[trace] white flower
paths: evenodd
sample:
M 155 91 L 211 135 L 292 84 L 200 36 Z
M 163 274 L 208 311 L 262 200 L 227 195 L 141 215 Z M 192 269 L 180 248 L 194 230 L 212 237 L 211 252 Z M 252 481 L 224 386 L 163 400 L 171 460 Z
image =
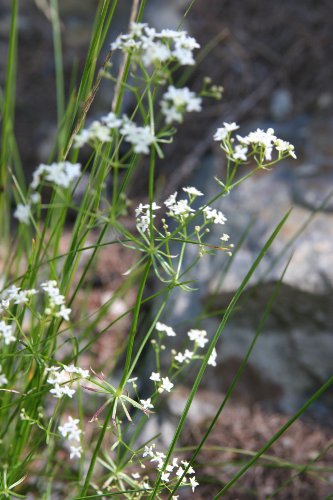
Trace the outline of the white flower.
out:
M 184 186 L 183 191 L 193 196 L 203 196 L 204 194 L 200 191 L 198 190 L 194 187 L 185 187 Z
M 118 118 L 113 112 L 109 112 L 108 114 L 102 117 L 101 121 L 110 129 L 118 128 L 120 127 L 122 123 L 122 119 Z
M 76 458 L 74 457 L 80 458 L 82 454 L 82 450 L 83 451 L 81 446 L 77 446 L 71 445 L 70 448 L 70 459 Z
M 156 217 L 152 212 L 161 208 L 162 207 L 158 206 L 154 201 L 151 206 L 148 204 L 143 205 L 141 202 L 138 207 L 135 210 L 136 215 L 137 219 L 136 224 L 137 227 L 140 231 L 145 232 L 148 228 L 149 230 L 150 220 L 155 218 Z
M 288 142 L 280 139 L 276 139 L 276 140 L 274 143 L 275 149 L 280 152 L 286 152 L 292 157 L 295 159 L 297 158 L 295 153 L 294 150 L 294 146 Z
M 175 204 L 170 206 L 170 210 L 167 215 L 174 217 L 175 216 L 181 216 L 187 218 L 190 214 L 191 213 L 195 212 L 195 210 L 191 208 L 187 199 L 183 200 L 178 200 Z
M 232 159 L 235 161 L 239 160 L 243 161 L 247 161 L 247 157 L 248 147 L 246 146 L 237 145 L 236 144 L 234 153 L 232 155 Z
M 177 362 L 182 364 L 186 359 L 183 353 L 179 352 L 174 358 Z
M 199 347 L 202 348 L 203 348 L 208 341 L 207 337 L 207 333 L 205 330 L 191 329 L 187 334 L 191 341 L 196 342 Z
M 80 442 L 80 437 L 83 431 L 78 427 L 79 421 L 80 423 L 79 419 L 74 419 L 70 416 L 69 415 L 67 422 L 62 425 L 58 427 L 58 429 L 62 436 L 71 440 L 75 441 Z
M 41 199 L 41 197 L 40 193 L 36 192 L 33 192 L 30 197 L 30 200 L 32 204 L 36 204 L 40 203 Z
M 190 478 L 189 481 L 192 488 L 192 492 L 194 492 L 195 489 L 199 484 L 196 480 L 195 476 L 194 476 Z
M 208 363 L 210 365 L 216 367 L 216 364 L 217 352 L 215 348 L 216 347 L 214 347 L 212 352 L 209 358 Z
M 172 327 L 166 325 L 160 322 L 157 322 L 156 325 L 156 330 L 160 331 L 161 332 L 165 332 L 167 336 L 173 337 L 171 336 L 176 336 L 176 334 Z
M 214 135 L 214 140 L 217 141 L 222 141 L 232 132 L 238 129 L 239 129 L 239 127 L 235 122 L 231 123 L 224 122 L 223 124 L 224 126 L 220 128 L 219 127 Z
M 131 475 L 133 479 L 140 479 L 140 474 L 138 473 L 132 473 Z
M 168 88 L 166 93 L 162 97 L 161 102 L 161 106 L 162 112 L 166 118 L 166 123 L 170 124 L 174 121 L 181 122 L 183 118 L 183 114 L 185 111 L 190 112 L 194 111 L 198 112 L 201 111 L 201 103 L 202 101 L 200 97 L 197 97 L 195 93 L 191 91 L 186 87 L 178 89 L 171 85 Z
M 31 212 L 30 209 L 30 205 L 28 205 L 18 204 L 15 211 L 14 212 L 14 217 L 18 219 L 21 222 L 25 224 L 29 224 L 30 220 L 30 216 Z
M 154 64 L 158 65 L 176 59 L 180 65 L 194 65 L 193 49 L 199 48 L 199 45 L 193 37 L 189 37 L 185 31 L 182 32 L 164 28 L 161 32 L 157 32 L 155 28 L 151 28 L 145 23 L 132 23 L 128 34 L 118 36 L 116 40 L 111 45 L 111 49 L 115 50 L 119 49 L 125 52 L 130 52 L 134 56 L 142 58 L 143 63 L 147 66 Z
M 227 242 L 230 238 L 230 236 L 228 234 L 224 233 L 223 234 L 221 238 L 220 236 L 220 240 L 223 241 Z
M 264 156 L 266 161 L 271 161 L 272 157 L 273 145 L 278 138 L 274 135 L 274 129 L 268 128 L 266 132 L 258 128 L 255 132 L 250 132 L 247 136 L 243 137 L 237 135 L 237 138 L 240 143 L 247 145 L 258 146 L 264 148 Z
M 11 342 L 15 342 L 17 340 L 15 336 L 13 334 L 13 325 L 7 325 L 2 319 L 0 322 L 0 337 L 2 337 L 4 341 L 5 345 L 9 345 Z
M 212 209 L 212 208 L 208 206 L 204 208 L 203 207 L 203 211 L 207 220 L 213 219 L 213 222 L 216 224 L 220 224 L 224 225 L 227 220 L 227 219 L 221 211 L 217 211 L 216 209 Z
M 140 403 L 141 403 L 144 409 L 151 409 L 155 407 L 151 404 L 151 398 L 149 398 L 146 400 L 140 399 Z
M 120 131 L 123 136 L 125 140 L 133 145 L 134 152 L 139 153 L 149 154 L 149 147 L 156 142 L 156 137 L 151 131 L 149 126 L 141 127 L 132 122 L 126 117 L 124 117 L 123 125 Z
M 165 482 L 168 482 L 170 477 L 170 473 L 164 472 L 161 475 L 161 480 Z
M 176 202 L 177 192 L 175 192 L 166 199 L 164 203 L 166 206 L 166 207 L 170 208 L 175 205 Z
M 191 360 L 193 356 L 194 355 L 192 351 L 190 351 L 187 349 L 185 349 L 184 356 L 186 360 Z
M 173 382 L 172 384 L 168 377 L 164 377 L 166 378 L 162 378 L 162 383 L 159 388 L 158 391 L 161 393 L 165 391 L 170 392 L 172 388 L 174 386 Z
M 67 161 L 62 161 L 64 162 L 53 163 L 49 165 L 42 164 L 34 171 L 33 176 L 33 180 L 31 184 L 31 188 L 35 190 L 40 185 L 43 175 L 46 180 L 56 185 L 61 187 L 68 188 L 74 180 L 80 177 L 81 173 L 81 165 L 77 163 L 78 164 L 73 164 Z
M 79 367 L 75 367 L 73 364 L 68 366 L 64 365 L 63 370 L 69 373 L 73 373 L 78 375 L 82 378 L 86 378 L 89 377 L 89 370 L 86 370 Z
M 151 446 L 147 446 L 147 444 L 144 448 L 144 452 L 142 456 L 144 457 L 148 456 L 150 457 L 154 457 L 154 453 L 153 451 L 155 447 L 155 446 L 154 442 Z
M 157 382 L 160 382 L 161 380 L 161 378 L 160 373 L 156 372 L 152 372 L 151 377 L 150 375 L 150 380 Z
M 71 308 L 67 308 L 63 305 L 61 305 L 60 312 L 59 310 L 56 314 L 56 317 L 62 317 L 65 321 L 69 321 L 69 315 L 71 312 Z
M 54 395 L 54 397 L 61 399 L 64 395 L 66 395 L 71 398 L 75 394 L 75 390 L 69 388 L 68 386 L 64 385 L 60 386 L 59 384 L 55 384 L 53 389 L 50 390 L 50 393 Z

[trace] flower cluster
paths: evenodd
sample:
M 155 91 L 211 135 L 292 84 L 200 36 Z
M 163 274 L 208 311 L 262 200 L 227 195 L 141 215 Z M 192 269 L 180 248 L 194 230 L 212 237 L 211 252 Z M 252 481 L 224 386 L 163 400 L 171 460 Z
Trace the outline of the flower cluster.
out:
M 94 144 L 95 141 L 106 142 L 112 142 L 112 130 L 117 129 L 124 138 L 124 140 L 132 145 L 134 152 L 138 153 L 149 154 L 150 146 L 158 141 L 156 137 L 152 132 L 149 126 L 139 126 L 133 122 L 125 115 L 121 117 L 117 118 L 114 113 L 110 112 L 107 116 L 102 117 L 100 121 L 95 121 L 86 129 L 81 130 L 75 137 L 75 146 L 79 148 L 83 146 L 87 143 Z
M 218 128 L 214 136 L 214 140 L 222 142 L 221 146 L 231 160 L 235 162 L 245 162 L 252 156 L 259 153 L 259 156 L 266 161 L 271 162 L 274 148 L 277 151 L 279 160 L 289 156 L 293 158 L 296 158 L 293 145 L 286 141 L 279 139 L 274 133 L 274 129 L 269 128 L 265 131 L 259 128 L 255 131 L 250 133 L 246 136 L 235 135 L 239 144 L 234 144 L 234 140 L 231 136 L 231 134 L 240 127 L 235 123 L 227 123 L 225 122 L 223 127 Z
M 188 199 L 181 199 L 177 200 L 178 193 L 176 192 L 171 195 L 164 201 L 164 205 L 167 207 L 168 211 L 166 215 L 176 220 L 181 223 L 192 214 L 196 212 L 191 205 L 197 196 L 203 196 L 203 193 L 198 190 L 194 187 L 186 187 L 182 190 L 188 194 Z M 153 212 L 161 208 L 154 201 L 151 206 L 148 204 L 140 204 L 135 211 L 137 222 L 137 227 L 139 231 L 143 233 L 149 230 L 150 221 L 156 217 Z M 209 206 L 202 206 L 200 209 L 203 213 L 205 225 L 211 223 L 224 225 L 227 219 L 223 213 Z M 224 241 L 229 240 L 229 235 L 223 234 Z
M 67 420 L 64 424 L 59 426 L 58 429 L 61 435 L 69 441 L 70 453 L 70 459 L 73 459 L 75 457 L 80 458 L 82 453 L 82 447 L 76 443 L 80 443 L 82 432 L 78 425 L 79 423 L 79 419 L 73 419 L 70 415 Z
M 166 466 L 165 463 L 166 456 L 163 452 L 155 451 L 155 444 L 144 447 L 143 455 L 141 456 L 149 458 L 152 463 L 156 464 L 157 470 L 162 471 L 161 478 L 162 482 L 169 484 L 172 483 L 177 483 L 182 476 L 181 485 L 184 486 L 191 486 L 193 493 L 199 484 L 196 480 L 195 471 L 192 466 L 189 466 L 189 462 L 183 460 L 181 462 L 179 458 L 175 457 Z
M 65 302 L 65 297 L 61 294 L 56 281 L 52 280 L 41 284 L 40 287 L 47 295 L 48 299 L 48 303 L 44 313 L 49 316 L 60 317 L 69 322 L 69 314 L 71 313 L 71 309 L 66 307 Z M 28 305 L 31 297 L 38 293 L 38 290 L 34 289 L 27 289 L 23 290 L 19 287 L 14 285 L 4 290 L 0 295 L 0 313 L 5 312 L 12 304 L 17 305 Z M 5 328 L 4 326 L 0 327 L 0 332 L 5 340 L 9 344 L 11 336 L 9 332 L 9 327 Z M 0 321 L 0 325 L 5 323 Z
M 189 338 L 194 344 L 193 350 L 185 349 L 184 353 L 180 352 L 176 353 L 173 350 L 174 359 L 178 364 L 189 363 L 195 356 L 198 348 L 203 349 L 208 342 L 207 333 L 205 330 L 192 329 L 187 332 Z M 210 357 L 209 356 L 208 364 L 212 366 L 216 366 L 216 360 L 217 354 L 215 348 L 214 348 Z
M 194 38 L 187 35 L 186 31 L 177 31 L 169 29 L 164 29 L 159 33 L 153 28 L 149 27 L 146 23 L 138 23 L 132 22 L 129 34 L 118 36 L 116 40 L 110 45 L 112 50 L 120 49 L 124 52 L 129 52 L 138 59 L 140 58 L 145 66 L 156 65 L 174 61 L 181 65 L 192 65 L 195 63 L 193 55 L 193 50 L 201 47 Z
M 157 322 L 155 327 L 158 332 L 162 332 L 166 333 L 167 336 L 172 337 L 176 336 L 176 334 L 172 327 L 166 325 L 166 324 L 159 322 Z
M 151 380 L 157 383 L 158 393 L 163 393 L 164 391 L 169 392 L 170 392 L 174 385 L 169 379 L 168 377 L 161 377 L 160 373 L 156 372 L 152 372 L 150 379 Z
M 49 374 L 46 382 L 54 387 L 49 392 L 57 398 L 61 398 L 66 395 L 72 398 L 75 393 L 75 389 L 73 389 L 73 383 L 81 378 L 86 379 L 89 375 L 89 371 L 80 368 L 73 365 L 68 366 L 64 365 L 61 367 L 57 366 L 53 366 L 45 369 Z
M 154 201 L 151 206 L 148 204 L 144 204 L 144 206 L 141 202 L 138 207 L 135 210 L 136 217 L 137 221 L 137 228 L 143 233 L 147 231 L 149 229 L 150 221 L 156 217 L 153 213 L 153 211 L 155 211 L 161 208 L 162 207 L 158 206 Z
M 73 181 L 80 177 L 81 173 L 81 165 L 78 163 L 74 164 L 67 161 L 61 161 L 63 162 L 53 163 L 50 165 L 41 164 L 33 173 L 33 179 L 31 183 L 31 189 L 36 190 L 39 186 L 43 178 L 47 181 L 56 185 L 57 186 L 67 188 L 70 186 Z
M 195 93 L 191 91 L 186 87 L 182 88 L 175 88 L 172 84 L 167 90 L 162 97 L 160 105 L 161 105 L 162 114 L 165 116 L 165 120 L 167 124 L 174 122 L 182 122 L 183 118 L 184 111 L 191 112 L 195 111 L 200 112 L 201 110 L 201 103 L 202 101 L 200 97 L 197 97 Z
M 34 289 L 30 289 L 22 290 L 14 285 L 9 288 L 4 290 L 0 295 L 0 313 L 2 313 L 9 308 L 11 304 L 20 305 L 24 305 L 28 304 L 32 296 L 39 292 Z
M 69 314 L 71 313 L 71 309 L 66 307 L 65 302 L 65 297 L 61 294 L 56 281 L 51 280 L 41 284 L 41 288 L 45 291 L 48 297 L 48 305 L 45 310 L 46 315 L 52 315 L 58 318 L 60 317 L 66 321 L 69 321 Z
M 14 212 L 14 217 L 24 224 L 28 225 L 31 217 L 31 211 L 32 205 L 38 204 L 41 199 L 40 195 L 36 190 L 41 184 L 43 179 L 59 187 L 67 188 L 71 185 L 73 181 L 79 178 L 81 174 L 81 165 L 77 163 L 74 164 L 64 160 L 63 162 L 53 163 L 51 165 L 41 164 L 36 169 L 33 174 L 33 179 L 30 185 L 32 192 L 26 203 L 26 204 L 19 203 Z
M 0 322 L 0 338 L 4 340 L 5 345 L 9 345 L 11 343 L 16 341 L 16 337 L 13 334 L 13 325 L 7 325 L 2 319 Z

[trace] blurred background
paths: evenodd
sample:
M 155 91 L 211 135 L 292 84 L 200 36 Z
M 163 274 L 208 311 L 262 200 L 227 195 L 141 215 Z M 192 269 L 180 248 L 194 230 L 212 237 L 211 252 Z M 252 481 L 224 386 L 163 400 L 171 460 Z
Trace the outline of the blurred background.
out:
M 184 185 L 192 185 L 212 196 L 218 191 L 213 176 L 223 179 L 224 156 L 212 138 L 214 131 L 225 121 L 237 121 L 242 136 L 254 129 L 272 127 L 278 136 L 295 145 L 297 159 L 281 163 L 272 171 L 258 174 L 221 201 L 219 207 L 229 219 L 225 227 L 237 249 L 229 262 L 224 255 L 203 259 L 193 276 L 204 284 L 192 295 L 176 293 L 169 313 L 170 321 L 188 326 L 190 318 L 202 316 L 199 326 L 213 333 L 219 322 L 219 313 L 225 308 L 270 234 L 286 212 L 292 207 L 291 214 L 244 296 L 237 313 L 228 324 L 218 345 L 218 367 L 207 374 L 201 396 L 205 408 L 200 404 L 192 413 L 187 439 L 189 443 L 216 410 L 216 402 L 227 389 L 255 334 L 268 299 L 291 257 L 280 291 L 243 376 L 236 389 L 221 425 L 217 427 L 210 441 L 228 447 L 256 449 L 285 421 L 284 416 L 296 411 L 332 374 L 333 340 L 333 199 L 330 195 L 333 189 L 333 3 L 328 0 L 196 0 L 182 25 L 202 46 L 197 68 L 188 72 L 187 86 L 196 91 L 201 90 L 203 78 L 209 76 L 214 84 L 224 86 L 223 100 L 217 102 L 207 98 L 201 115 L 188 116 L 172 144 L 165 148 L 165 157 L 159 168 L 162 199 Z M 52 35 L 48 0 L 25 0 L 20 3 L 17 93 L 16 134 L 27 179 L 39 163 L 47 161 L 56 133 L 56 100 Z M 80 74 L 89 42 L 97 0 L 59 0 L 66 86 Z M 307 419 L 297 422 L 291 434 L 280 441 L 276 453 L 286 459 L 305 461 L 330 441 L 333 404 L 332 391 L 328 391 L 308 412 Z M 164 27 L 177 28 L 190 2 L 182 0 L 151 0 L 147 6 L 146 21 L 160 29 Z M 265 498 L 289 475 L 282 469 L 270 473 L 263 466 L 245 478 L 236 498 L 252 498 L 250 491 L 258 489 L 258 498 Z M 320 481 L 299 475 L 278 498 L 322 498 L 328 491 Z M 0 82 L 4 85 L 10 21 L 11 0 L 0 0 Z M 131 1 L 122 0 L 108 37 L 105 54 L 109 45 L 120 32 L 126 32 Z M 104 82 L 87 119 L 91 120 L 110 110 L 112 97 L 110 86 Z M 186 399 L 186 388 L 172 397 L 169 408 L 176 413 Z M 138 180 L 132 198 L 141 201 L 146 182 Z M 327 453 L 323 460 L 332 466 L 332 457 Z M 211 234 L 211 242 L 218 240 L 219 234 Z M 171 432 L 164 423 L 162 429 L 167 435 Z

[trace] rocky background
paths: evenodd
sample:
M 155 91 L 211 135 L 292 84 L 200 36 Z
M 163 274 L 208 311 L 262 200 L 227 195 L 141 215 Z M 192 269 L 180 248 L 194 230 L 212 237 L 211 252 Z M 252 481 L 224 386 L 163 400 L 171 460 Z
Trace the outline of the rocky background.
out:
M 215 441 L 236 448 L 248 441 L 250 449 L 257 449 L 263 437 L 269 438 L 272 430 L 283 421 L 283 415 L 295 411 L 332 373 L 333 337 L 333 198 L 329 196 L 333 188 L 333 34 L 333 3 L 329 0 L 318 2 L 311 0 L 197 0 L 185 22 L 185 26 L 203 45 L 210 44 L 210 51 L 189 78 L 188 85 L 198 90 L 204 77 L 210 75 L 215 83 L 224 85 L 224 99 L 219 103 L 207 100 L 202 115 L 188 118 L 180 129 L 176 139 L 167 149 L 160 175 L 164 198 L 183 184 L 196 186 L 208 195 L 217 192 L 212 177 L 223 178 L 224 158 L 211 136 L 223 121 L 238 121 L 244 134 L 251 129 L 273 127 L 278 135 L 294 144 L 298 158 L 252 178 L 221 201 L 220 208 L 228 218 L 226 229 L 237 249 L 230 261 L 222 254 L 202 259 L 195 275 L 203 284 L 199 291 L 189 295 L 176 294 L 169 314 L 173 327 L 187 321 L 187 325 L 205 328 L 212 334 L 219 323 L 219 311 L 226 307 L 275 225 L 292 206 L 292 211 L 278 238 L 269 251 L 239 305 L 238 311 L 228 324 L 218 345 L 218 368 L 208 373 L 199 400 L 205 408 L 201 421 L 193 416 L 188 432 L 188 440 L 201 430 L 218 395 L 218 401 L 228 387 L 256 331 L 267 301 L 291 256 L 281 289 L 245 372 L 235 391 L 234 403 L 226 417 L 225 427 L 217 427 Z M 27 177 L 39 162 L 47 161 L 56 129 L 56 103 L 51 29 L 48 17 L 48 3 L 42 0 L 25 0 L 20 3 L 16 130 L 18 143 Z M 60 0 L 66 81 L 68 86 L 74 65 L 80 73 L 88 45 L 97 0 Z M 297 451 L 303 448 L 302 462 L 331 439 L 333 396 L 330 390 L 311 410 L 309 415 L 317 424 L 299 423 L 295 434 L 281 444 L 283 457 L 298 459 Z M 184 0 L 153 0 L 148 3 L 147 20 L 159 28 L 177 25 L 188 3 Z M 236 498 L 265 498 L 282 482 L 289 479 L 288 473 L 279 471 L 279 476 L 267 475 L 264 468 L 249 476 Z M 323 498 L 332 491 L 311 479 L 298 479 L 276 498 Z M 7 43 L 10 21 L 10 0 L 0 0 L 0 82 L 4 84 Z M 92 118 L 110 108 L 112 97 L 108 85 L 103 85 L 91 113 Z M 122 0 L 108 42 L 126 27 L 126 18 L 131 2 Z M 170 411 L 176 414 L 185 402 L 185 396 L 170 404 Z M 145 188 L 139 179 L 132 197 L 140 199 Z M 189 323 L 191 318 L 208 313 L 210 318 L 195 325 Z M 172 420 L 162 423 L 165 436 L 173 430 Z M 220 234 L 211 234 L 213 244 Z

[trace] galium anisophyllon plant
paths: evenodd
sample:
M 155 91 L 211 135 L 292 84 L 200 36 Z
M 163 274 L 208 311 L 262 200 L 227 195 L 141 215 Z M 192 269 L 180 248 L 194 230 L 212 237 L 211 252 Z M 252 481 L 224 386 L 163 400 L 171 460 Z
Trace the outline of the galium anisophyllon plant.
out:
M 102 75 L 114 82 L 115 105 L 111 111 L 84 124 L 84 119 L 73 120 L 96 91 L 89 65 L 85 68 L 76 101 L 71 97 L 50 163 L 38 165 L 26 190 L 13 172 L 11 189 L 17 204 L 13 215 L 16 220 L 8 246 L 0 302 L 0 340 L 1 458 L 0 491 L 5 497 L 30 498 L 99 498 L 117 494 L 124 498 L 177 498 L 178 487 L 187 487 L 194 495 L 200 482 L 199 474 L 188 453 L 176 451 L 176 438 L 168 450 L 158 451 L 160 444 L 153 442 L 155 436 L 143 437 L 145 424 L 158 413 L 164 398 L 176 388 L 189 364 L 194 374 L 218 363 L 215 345 L 219 334 L 200 329 L 193 321 L 179 349 L 176 329 L 160 321 L 173 289 L 179 287 L 190 293 L 194 285 L 187 282 L 187 274 L 205 254 L 221 250 L 229 257 L 233 248 L 227 229 L 227 217 L 213 205 L 215 201 L 224 196 L 227 214 L 227 193 L 259 169 L 266 169 L 284 158 L 295 157 L 293 146 L 276 137 L 272 129 L 255 131 L 244 137 L 235 134 L 239 127 L 234 123 L 224 123 L 212 139 L 219 141 L 227 159 L 226 180 L 217 180 L 215 197 L 209 201 L 197 186 L 186 186 L 158 201 L 156 190 L 157 161 L 176 132 L 174 124 L 182 123 L 186 113 L 201 112 L 204 97 L 221 97 L 222 88 L 206 80 L 199 95 L 185 86 L 179 88 L 174 77 L 183 66 L 194 65 L 199 43 L 184 31 L 165 29 L 159 31 L 140 21 L 145 3 L 141 2 L 137 20 L 130 25 L 129 33 L 118 36 L 111 46 L 111 52 L 122 53 L 124 60 L 123 71 L 115 76 L 113 66 L 104 65 Z M 123 298 L 125 287 L 135 289 L 135 300 L 115 319 L 109 320 L 106 304 L 93 309 L 76 307 L 77 294 L 91 292 L 87 278 L 103 248 L 111 251 L 119 244 L 135 254 L 135 261 L 123 276 L 123 283 L 112 294 Z M 122 347 L 111 362 L 100 366 L 96 352 L 100 347 L 99 341 L 125 317 L 128 322 L 128 335 L 122 339 Z M 99 8 L 88 59 L 92 65 L 102 47 L 99 42 L 114 14 L 105 1 Z M 129 188 L 141 161 L 148 161 L 147 195 L 133 210 L 129 198 Z M 162 300 L 154 320 L 140 321 L 145 315 L 143 304 L 151 306 L 157 294 Z M 153 273 L 161 282 L 161 291 L 150 296 L 146 294 L 148 279 Z M 147 348 L 154 355 L 153 371 L 141 370 Z M 213 225 L 222 226 L 216 245 L 206 242 Z M 134 105 L 130 112 L 121 112 L 125 93 L 130 93 Z M 195 246 L 198 251 L 190 263 L 184 258 L 187 245 Z M 70 214 L 71 220 L 70 237 L 65 249 L 62 242 Z M 75 196 L 85 174 L 86 185 L 79 198 Z M 87 85 L 90 91 L 85 102 L 80 101 Z M 82 149 L 89 152 L 89 160 L 84 163 Z

